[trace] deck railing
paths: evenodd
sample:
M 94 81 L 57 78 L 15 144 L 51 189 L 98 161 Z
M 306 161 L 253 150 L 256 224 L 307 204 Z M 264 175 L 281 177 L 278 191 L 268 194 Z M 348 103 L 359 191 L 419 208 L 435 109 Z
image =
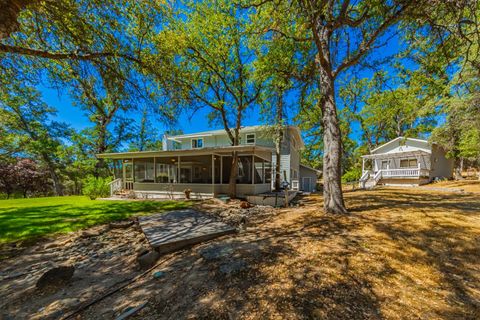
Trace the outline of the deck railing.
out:
M 416 178 L 425 176 L 429 177 L 429 170 L 427 169 L 413 168 L 403 168 L 399 169 L 383 169 L 377 172 L 381 172 L 382 177 L 385 178 L 408 177 L 414 177 Z
M 122 179 L 120 178 L 118 178 L 109 183 L 110 187 L 110 195 L 113 196 L 116 192 L 121 190 L 122 188 Z

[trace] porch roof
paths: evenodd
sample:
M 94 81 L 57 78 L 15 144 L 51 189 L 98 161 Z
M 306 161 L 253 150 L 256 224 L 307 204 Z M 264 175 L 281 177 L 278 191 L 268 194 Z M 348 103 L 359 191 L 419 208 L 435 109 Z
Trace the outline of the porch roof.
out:
M 402 158 L 415 157 L 417 156 L 430 155 L 430 153 L 422 150 L 416 150 L 414 151 L 398 152 L 394 153 L 390 153 L 372 154 L 362 156 L 362 158 L 367 159 L 383 159 Z
M 271 161 L 271 154 L 274 150 L 273 148 L 258 146 L 242 145 L 240 146 L 214 147 L 208 147 L 196 149 L 190 149 L 170 150 L 166 151 L 162 150 L 156 151 L 144 151 L 128 152 L 110 153 L 96 154 L 97 158 L 118 159 L 132 159 L 136 158 L 159 157 L 185 156 L 206 155 L 220 155 L 229 156 L 234 150 L 240 154 L 238 155 L 252 154 L 256 155 L 265 160 Z

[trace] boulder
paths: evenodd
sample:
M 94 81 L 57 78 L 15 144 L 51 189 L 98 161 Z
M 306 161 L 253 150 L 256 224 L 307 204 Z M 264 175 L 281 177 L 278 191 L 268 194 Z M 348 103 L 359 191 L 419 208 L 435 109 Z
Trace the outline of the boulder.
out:
M 148 269 L 154 266 L 160 255 L 157 251 L 149 251 L 151 252 L 144 253 L 140 255 L 137 257 L 137 261 L 141 269 Z
M 115 229 L 124 229 L 129 227 L 133 225 L 134 223 L 134 221 L 130 220 L 128 221 L 111 222 L 110 225 L 109 223 L 110 228 Z
M 72 277 L 76 268 L 72 265 L 61 265 L 63 266 L 58 266 L 51 269 L 45 272 L 39 279 L 36 284 L 37 289 L 43 289 L 47 287 L 58 287 L 68 282 Z

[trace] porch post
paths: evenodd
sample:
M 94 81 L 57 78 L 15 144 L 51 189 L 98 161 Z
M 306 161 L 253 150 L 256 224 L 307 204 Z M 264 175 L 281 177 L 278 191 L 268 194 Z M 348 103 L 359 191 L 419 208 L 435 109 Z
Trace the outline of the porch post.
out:
M 180 174 L 181 169 L 180 168 L 180 156 L 178 156 L 177 165 L 177 183 L 181 183 Z
M 365 171 L 365 158 L 362 158 L 362 177 Z
M 215 156 L 213 153 L 211 159 L 212 160 L 212 164 L 211 168 L 212 172 L 212 194 L 215 195 Z
M 223 156 L 220 156 L 220 184 L 223 184 Z
M 255 182 L 254 179 L 255 181 L 255 174 L 254 176 L 255 168 L 254 155 L 252 155 L 252 167 L 251 171 L 252 175 L 252 184 L 256 183 Z
M 157 177 L 156 170 L 156 157 L 153 157 L 154 163 L 154 179 L 153 177 L 154 183 L 156 183 L 156 175 Z

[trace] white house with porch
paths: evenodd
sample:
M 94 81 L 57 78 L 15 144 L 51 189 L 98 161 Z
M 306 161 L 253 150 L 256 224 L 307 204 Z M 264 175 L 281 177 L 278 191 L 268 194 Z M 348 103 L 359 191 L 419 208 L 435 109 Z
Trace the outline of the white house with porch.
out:
M 361 184 L 365 188 L 370 188 L 378 184 L 387 185 L 416 186 L 427 183 L 436 178 L 452 178 L 454 165 L 453 160 L 446 158 L 446 153 L 441 147 L 434 143 L 430 143 L 426 140 L 402 137 L 398 137 L 372 150 L 370 154 L 362 156 L 362 176 L 360 180 Z
M 238 165 L 236 174 L 237 196 L 242 197 L 270 192 L 274 184 L 276 157 L 273 133 L 267 126 L 248 126 L 240 129 L 240 145 L 232 146 L 225 130 L 216 130 L 171 136 L 164 135 L 162 150 L 98 154 L 97 158 L 113 159 L 115 179 L 111 184 L 111 193 L 133 192 L 140 197 L 163 198 L 184 198 L 184 190 L 191 190 L 191 198 L 209 198 L 228 193 L 229 183 L 232 166 L 232 156 L 234 152 L 238 155 Z M 315 192 L 318 171 L 300 164 L 300 152 L 304 145 L 299 128 L 294 126 L 286 126 L 283 131 L 283 136 L 280 153 L 281 180 L 287 182 L 290 190 Z

